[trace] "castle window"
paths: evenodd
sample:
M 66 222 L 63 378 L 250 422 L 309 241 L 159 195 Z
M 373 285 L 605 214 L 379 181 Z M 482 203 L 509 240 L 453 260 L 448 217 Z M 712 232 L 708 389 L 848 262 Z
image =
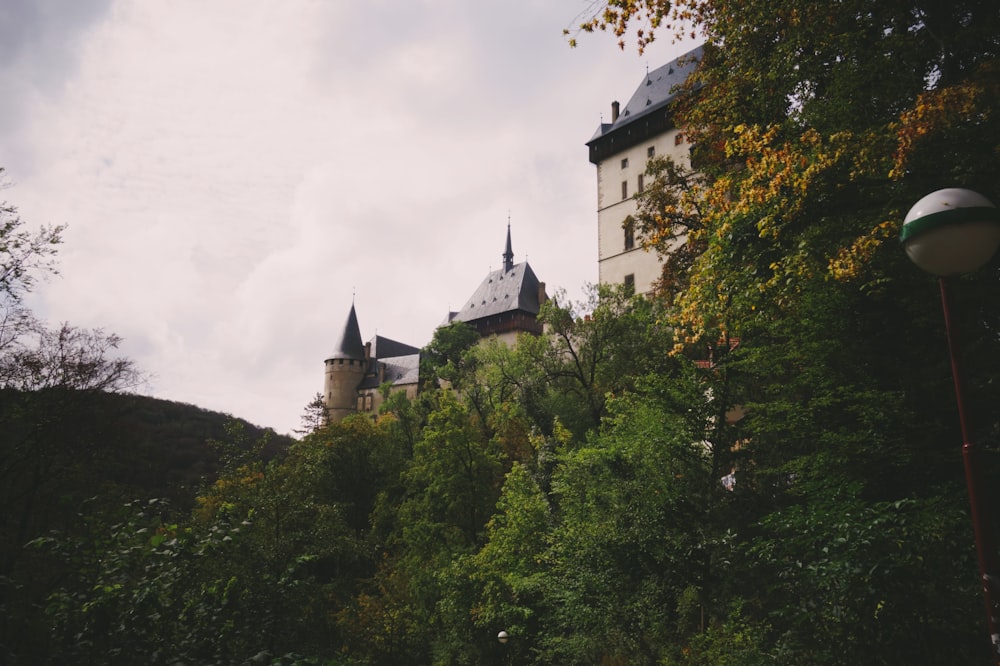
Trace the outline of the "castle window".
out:
M 372 396 L 373 395 L 369 394 L 365 396 L 365 411 L 372 411 Z
M 637 192 L 641 193 L 644 189 L 644 175 L 639 173 L 637 181 Z
M 655 153 L 655 147 L 650 145 L 647 149 L 647 158 L 651 158 L 654 157 Z
M 621 168 L 624 169 L 628 167 L 629 166 L 629 162 L 628 158 L 623 158 L 621 161 Z
M 622 198 L 623 200 L 628 198 L 628 185 L 627 181 L 623 181 L 621 184 L 622 194 Z
M 634 239 L 634 219 L 630 216 L 625 219 L 623 223 L 624 237 L 624 250 L 630 250 L 634 249 L 635 240 Z
M 624 276 L 624 284 L 627 295 L 633 295 L 635 291 L 635 279 L 634 274 L 628 274 Z
M 358 396 L 357 401 L 357 411 L 361 412 L 362 411 L 364 410 L 364 397 L 362 396 Z

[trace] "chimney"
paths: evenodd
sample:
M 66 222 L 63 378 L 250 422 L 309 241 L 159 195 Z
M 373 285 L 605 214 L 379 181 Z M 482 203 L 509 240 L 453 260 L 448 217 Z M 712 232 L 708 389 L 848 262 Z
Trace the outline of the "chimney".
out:
M 611 121 L 612 123 L 616 122 L 619 116 L 620 110 L 620 105 L 618 101 L 613 101 L 611 106 L 612 108 Z

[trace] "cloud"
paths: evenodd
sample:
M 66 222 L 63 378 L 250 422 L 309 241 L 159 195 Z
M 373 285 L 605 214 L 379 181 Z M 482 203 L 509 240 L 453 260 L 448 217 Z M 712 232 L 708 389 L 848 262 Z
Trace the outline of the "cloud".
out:
M 125 351 L 155 376 L 154 394 L 229 412 L 287 432 L 322 381 L 322 362 L 353 298 L 366 338 L 377 332 L 418 346 L 426 343 L 447 312 L 460 306 L 489 270 L 499 265 L 509 216 L 517 261 L 526 257 L 548 287 L 575 290 L 596 277 L 596 181 L 584 146 L 612 98 L 629 96 L 643 74 L 641 60 L 618 53 L 611 41 L 570 51 L 559 32 L 577 11 L 571 3 L 524 0 L 511 6 L 451 1 L 344 3 L 178 0 L 168 4 L 121 2 L 91 2 L 65 19 L 50 2 L 43 13 L 20 1 L 6 12 L 36 37 L 1 49 L 3 81 L 57 81 L 17 88 L 19 114 L 0 118 L 0 156 L 17 186 L 7 193 L 30 222 L 70 224 L 61 261 L 62 276 L 40 288 L 34 304 L 49 319 L 110 329 L 126 338 Z M 686 49 L 676 46 L 653 66 Z M 65 46 L 43 47 L 60 35 Z

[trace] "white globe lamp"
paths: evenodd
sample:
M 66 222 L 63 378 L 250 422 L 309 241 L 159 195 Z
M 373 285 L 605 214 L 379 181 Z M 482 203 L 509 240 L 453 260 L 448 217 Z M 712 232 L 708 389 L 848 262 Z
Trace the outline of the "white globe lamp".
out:
M 936 191 L 922 198 L 911 208 L 904 221 L 900 239 L 910 259 L 921 268 L 937 276 L 946 277 L 975 271 L 987 263 L 1000 247 L 1000 210 L 984 196 L 968 189 L 949 188 Z

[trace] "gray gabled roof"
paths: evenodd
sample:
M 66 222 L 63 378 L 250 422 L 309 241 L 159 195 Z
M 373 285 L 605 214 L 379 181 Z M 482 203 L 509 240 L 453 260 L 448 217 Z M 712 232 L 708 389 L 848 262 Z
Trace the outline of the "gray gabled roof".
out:
M 376 388 L 380 387 L 378 365 L 384 370 L 383 381 L 388 382 L 395 386 L 414 384 L 419 383 L 419 367 L 420 355 L 417 353 L 403 356 L 398 356 L 376 361 L 377 365 L 371 373 L 364 378 L 358 387 L 360 390 Z
M 587 144 L 668 105 L 678 97 L 680 87 L 701 61 L 704 47 L 699 46 L 674 60 L 648 73 L 643 79 L 624 108 L 620 112 L 618 118 L 611 123 L 602 123 Z
M 470 322 L 490 316 L 518 310 L 537 315 L 540 309 L 539 294 L 539 282 L 528 262 L 512 265 L 510 270 L 501 269 L 489 273 L 460 311 L 449 317 L 450 321 Z
M 419 367 L 420 357 L 419 353 L 410 355 L 395 357 L 388 359 L 386 363 L 385 377 L 395 385 L 410 384 L 418 383 L 419 379 Z
M 365 360 L 365 348 L 363 344 L 355 308 L 353 302 L 344 326 L 332 353 L 324 360 L 339 359 L 348 359 Z
M 389 358 L 406 356 L 415 354 L 419 354 L 420 349 L 379 335 L 375 335 L 370 342 L 371 346 L 371 357 L 381 360 Z

